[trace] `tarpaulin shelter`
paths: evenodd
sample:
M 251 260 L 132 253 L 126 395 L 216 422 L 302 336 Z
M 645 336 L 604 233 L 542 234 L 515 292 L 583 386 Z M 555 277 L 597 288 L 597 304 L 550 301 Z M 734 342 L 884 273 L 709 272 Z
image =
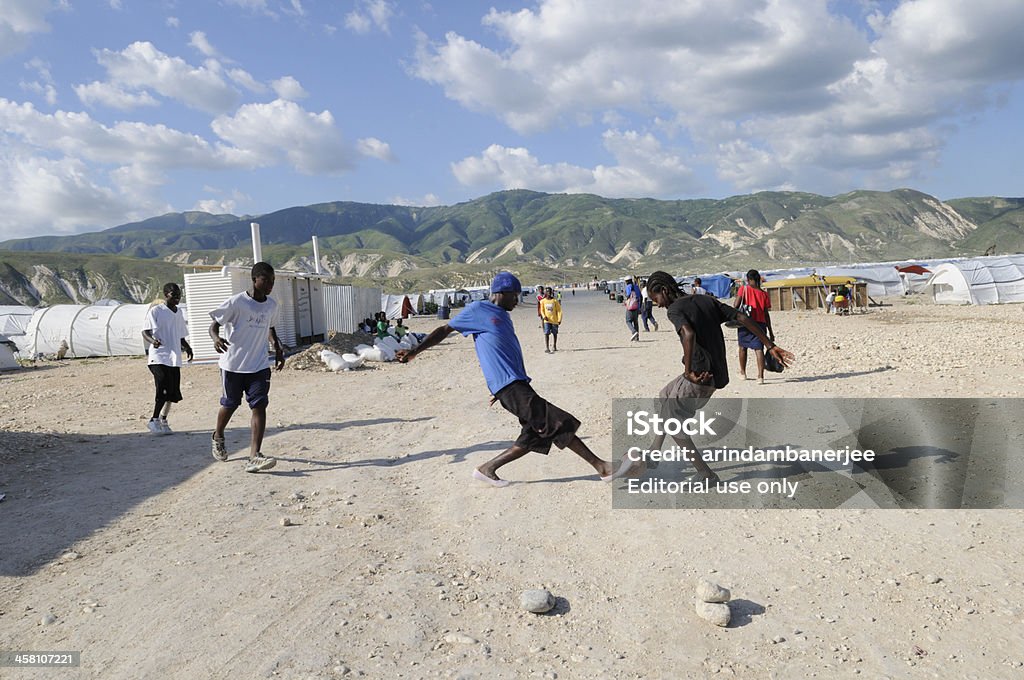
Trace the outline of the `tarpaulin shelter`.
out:
M 935 303 L 942 304 L 996 304 L 1016 302 L 1024 302 L 1024 254 L 1004 257 L 984 257 L 941 264 L 933 269 L 933 274 L 927 284 L 927 289 Z
M 733 280 L 730 276 L 721 274 L 711 274 L 713 275 L 701 276 L 701 286 L 709 293 L 717 298 L 726 298 L 730 297 Z
M 416 311 L 407 295 L 397 295 L 381 294 L 380 299 L 381 310 L 385 312 L 386 318 L 391 319 L 406 318 L 416 315 Z
M 15 356 L 15 351 L 16 347 L 13 342 L 4 335 L 0 333 L 0 370 L 8 370 L 21 368 Z

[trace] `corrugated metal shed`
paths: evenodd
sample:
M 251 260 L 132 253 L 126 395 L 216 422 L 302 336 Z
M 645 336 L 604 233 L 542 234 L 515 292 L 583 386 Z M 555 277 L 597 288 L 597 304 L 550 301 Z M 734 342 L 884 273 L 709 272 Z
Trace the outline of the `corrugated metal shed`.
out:
M 323 283 L 324 321 L 326 329 L 344 333 L 351 333 L 356 331 L 360 322 L 367 317 L 372 317 L 381 310 L 381 288 L 361 288 L 345 285 Z

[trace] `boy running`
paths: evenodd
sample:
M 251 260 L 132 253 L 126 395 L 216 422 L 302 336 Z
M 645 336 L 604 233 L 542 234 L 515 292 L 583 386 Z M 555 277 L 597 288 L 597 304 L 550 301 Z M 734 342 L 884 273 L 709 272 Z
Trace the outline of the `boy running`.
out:
M 592 466 L 604 481 L 611 481 L 614 471 L 612 464 L 597 457 L 576 434 L 581 422 L 570 414 L 549 403 L 536 394 L 525 371 L 522 351 L 509 313 L 517 306 L 522 288 L 518 279 L 509 272 L 500 272 L 493 280 L 490 289 L 490 299 L 473 302 L 447 324 L 433 330 L 416 349 L 397 351 L 397 360 L 405 364 L 423 351 L 438 344 L 454 331 L 473 336 L 478 359 L 492 397 L 491 403 L 498 401 L 508 411 L 519 418 L 522 429 L 518 439 L 511 447 L 474 470 L 473 477 L 497 487 L 505 487 L 510 483 L 496 476 L 499 468 L 526 455 L 530 451 L 547 454 L 552 443 L 559 448 L 569 448 Z
M 180 382 L 180 368 L 182 364 L 182 351 L 190 362 L 194 353 L 186 340 L 188 332 L 183 313 L 178 308 L 181 298 L 181 289 L 176 283 L 167 283 L 163 288 L 164 302 L 149 308 L 141 335 L 150 345 L 148 353 L 148 367 L 154 378 L 156 391 L 154 408 L 148 424 L 149 431 L 154 434 L 172 434 L 167 419 L 172 404 L 181 401 Z
M 219 363 L 222 376 L 222 393 L 215 431 L 212 436 L 212 454 L 217 460 L 226 461 L 228 456 L 225 446 L 224 431 L 235 410 L 239 407 L 244 393 L 251 410 L 251 440 L 249 460 L 244 471 L 253 473 L 271 469 L 276 465 L 276 459 L 262 455 L 261 447 L 266 425 L 266 409 L 268 404 L 271 375 L 267 350 L 268 339 L 273 342 L 275 353 L 275 366 L 279 371 L 284 365 L 284 352 L 275 330 L 278 308 L 277 302 L 269 297 L 275 282 L 275 272 L 271 265 L 262 261 L 254 265 L 251 271 L 252 290 L 236 294 L 210 313 L 213 322 L 208 331 L 220 356 Z M 226 331 L 226 338 L 219 336 L 222 325 Z
M 673 417 L 690 417 L 707 402 L 717 389 L 725 388 L 729 381 L 725 342 L 721 325 L 727 321 L 737 321 L 752 334 L 761 339 L 765 346 L 785 367 L 794 359 L 793 354 L 774 344 L 765 334 L 760 326 L 731 306 L 723 304 L 710 295 L 684 294 L 670 274 L 658 270 L 649 276 L 647 286 L 652 300 L 660 308 L 667 308 L 669 319 L 676 329 L 683 347 L 683 373 L 665 386 L 659 394 L 663 408 L 671 412 Z M 697 455 L 692 462 L 698 473 L 691 479 L 712 485 L 717 484 L 719 476 Z M 696 448 L 688 436 L 682 433 L 673 437 L 678 445 L 692 450 Z M 665 437 L 661 434 L 651 448 L 660 449 Z

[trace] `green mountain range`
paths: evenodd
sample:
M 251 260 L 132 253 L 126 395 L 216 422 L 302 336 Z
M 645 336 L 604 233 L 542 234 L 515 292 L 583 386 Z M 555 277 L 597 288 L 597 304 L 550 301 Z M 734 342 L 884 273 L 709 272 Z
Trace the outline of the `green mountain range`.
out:
M 93 299 L 92 295 L 138 300 L 154 294 L 164 280 L 181 280 L 179 264 L 251 264 L 250 221 L 260 222 L 264 259 L 283 269 L 313 270 L 311 236 L 319 236 L 322 270 L 342 280 L 408 290 L 484 281 L 495 270 L 505 268 L 546 281 L 577 280 L 664 268 L 677 273 L 982 254 L 990 249 L 998 253 L 1024 251 L 1024 199 L 985 197 L 943 201 L 911 189 L 886 192 L 858 191 L 831 197 L 795 192 L 764 192 L 718 200 L 610 199 L 588 194 L 547 194 L 523 190 L 503 191 L 452 206 L 418 207 L 336 202 L 289 208 L 258 216 L 213 215 L 200 212 L 173 213 L 89 234 L 38 237 L 0 242 L 0 305 L 16 301 L 31 304 Z

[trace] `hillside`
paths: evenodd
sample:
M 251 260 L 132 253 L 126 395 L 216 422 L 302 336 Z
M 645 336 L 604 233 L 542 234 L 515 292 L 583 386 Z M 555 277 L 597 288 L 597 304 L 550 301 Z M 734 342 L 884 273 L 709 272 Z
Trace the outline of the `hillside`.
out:
M 23 301 L 87 298 L 103 288 L 136 298 L 148 285 L 146 276 L 181 276 L 174 264 L 234 264 L 251 262 L 250 221 L 260 222 L 265 259 L 288 269 L 312 270 L 311 236 L 320 236 L 322 270 L 350 281 L 373 283 L 392 289 L 456 285 L 482 280 L 495 269 L 508 268 L 547 280 L 585 280 L 621 272 L 664 267 L 679 271 L 977 255 L 994 246 L 997 253 L 1024 250 L 1024 199 L 988 197 L 943 201 L 909 188 L 887 192 L 859 191 L 832 197 L 796 192 L 765 192 L 713 200 L 610 199 L 588 194 L 554 195 L 522 190 L 499 192 L 457 205 L 424 208 L 344 202 L 293 207 L 253 217 L 199 213 L 174 213 L 89 234 L 27 238 L 0 243 L 0 281 L 0 295 Z M 35 285 L 57 271 L 68 273 L 65 284 Z M 131 268 L 128 257 L 161 262 Z

